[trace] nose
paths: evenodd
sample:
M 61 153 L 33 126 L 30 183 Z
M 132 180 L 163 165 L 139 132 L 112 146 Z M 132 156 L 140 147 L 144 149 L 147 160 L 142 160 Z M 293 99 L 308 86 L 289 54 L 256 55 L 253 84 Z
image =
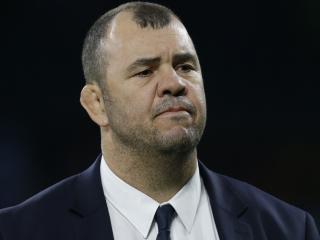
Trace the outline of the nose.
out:
M 186 95 L 187 91 L 185 80 L 178 75 L 173 68 L 165 72 L 159 78 L 157 92 L 159 97 L 162 97 L 166 95 L 177 96 L 182 96 Z

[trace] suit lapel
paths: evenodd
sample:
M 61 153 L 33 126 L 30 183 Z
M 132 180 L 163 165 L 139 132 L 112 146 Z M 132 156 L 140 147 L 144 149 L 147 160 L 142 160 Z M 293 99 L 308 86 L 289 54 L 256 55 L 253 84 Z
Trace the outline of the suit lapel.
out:
M 70 209 L 73 214 L 73 219 L 75 235 L 77 240 L 113 240 L 113 236 L 110 218 L 106 202 L 103 191 L 100 175 L 100 168 L 101 154 L 90 168 L 89 168 L 78 176 L 76 179 L 75 196 L 73 204 Z
M 248 240 L 252 239 L 251 230 L 250 226 L 246 223 L 242 217 L 246 214 L 248 208 L 236 195 L 230 188 L 222 177 L 214 173 L 208 169 L 199 161 L 199 170 L 210 199 L 210 202 L 214 218 L 217 228 L 220 240 Z

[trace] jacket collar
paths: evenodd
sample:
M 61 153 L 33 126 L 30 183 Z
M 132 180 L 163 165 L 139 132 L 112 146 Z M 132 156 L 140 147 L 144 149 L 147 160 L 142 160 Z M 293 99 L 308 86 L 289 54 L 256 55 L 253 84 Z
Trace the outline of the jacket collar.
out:
M 93 239 L 98 240 L 114 240 L 113 236 L 111 224 L 107 206 L 103 192 L 102 183 L 101 185 L 100 169 L 101 153 L 94 163 L 86 170 L 78 175 L 76 179 L 75 186 L 74 200 L 73 204 L 70 209 L 76 216 L 74 219 L 74 229 L 77 240 Z
M 199 161 L 200 174 L 203 180 L 206 189 L 210 199 L 210 202 L 217 228 L 220 240 L 237 240 L 244 239 L 248 240 L 252 239 L 252 236 L 250 226 L 244 221 L 243 217 L 247 213 L 248 207 L 241 199 L 236 193 L 234 189 L 231 188 L 226 179 L 218 174 L 215 173 L 209 170 L 203 163 Z
M 74 204 L 72 210 L 78 214 L 83 217 L 91 214 L 104 207 L 106 204 L 104 197 L 101 181 L 100 172 L 100 167 L 101 153 L 97 158 L 95 162 L 86 170 L 78 175 L 76 179 Z

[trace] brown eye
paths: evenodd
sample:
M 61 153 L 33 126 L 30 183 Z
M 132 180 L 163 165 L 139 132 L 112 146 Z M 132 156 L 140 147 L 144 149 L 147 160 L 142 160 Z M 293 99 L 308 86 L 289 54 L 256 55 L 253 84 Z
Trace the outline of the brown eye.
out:
M 188 64 L 182 64 L 184 65 L 179 65 L 177 66 L 177 70 L 181 71 L 185 73 L 189 72 L 193 70 L 195 70 L 193 66 Z
M 136 74 L 136 76 L 141 77 L 146 77 L 150 76 L 153 72 L 151 69 L 147 69 L 145 70 L 140 72 Z

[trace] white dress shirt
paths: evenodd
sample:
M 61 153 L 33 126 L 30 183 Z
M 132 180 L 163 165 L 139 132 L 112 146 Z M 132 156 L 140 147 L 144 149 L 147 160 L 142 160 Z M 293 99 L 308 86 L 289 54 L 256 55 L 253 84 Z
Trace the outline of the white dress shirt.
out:
M 160 204 L 142 192 L 131 186 L 125 182 L 113 173 L 102 156 L 100 168 L 101 177 L 103 189 L 109 212 L 114 238 L 116 240 L 155 240 L 158 233 L 158 229 L 154 217 L 156 211 Z M 176 215 L 172 222 L 170 234 L 171 240 L 219 240 L 219 239 L 208 196 L 201 178 L 200 177 L 198 165 L 195 173 L 189 181 L 167 202 L 162 204 L 171 204 L 176 211 Z

